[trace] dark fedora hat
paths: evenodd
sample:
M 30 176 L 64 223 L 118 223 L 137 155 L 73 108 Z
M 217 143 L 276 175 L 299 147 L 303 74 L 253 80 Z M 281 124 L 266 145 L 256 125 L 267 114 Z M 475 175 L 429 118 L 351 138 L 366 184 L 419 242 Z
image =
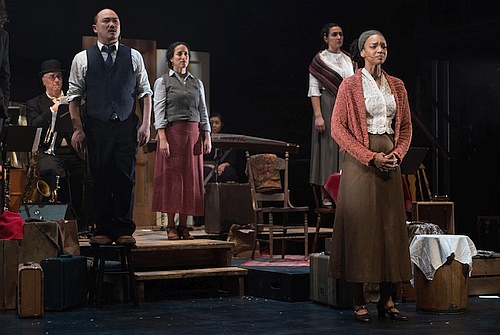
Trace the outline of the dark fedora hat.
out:
M 65 70 L 61 69 L 61 65 L 59 61 L 55 59 L 51 59 L 43 62 L 41 66 L 41 72 L 39 72 L 39 76 L 40 78 L 45 74 L 51 72 L 65 72 Z

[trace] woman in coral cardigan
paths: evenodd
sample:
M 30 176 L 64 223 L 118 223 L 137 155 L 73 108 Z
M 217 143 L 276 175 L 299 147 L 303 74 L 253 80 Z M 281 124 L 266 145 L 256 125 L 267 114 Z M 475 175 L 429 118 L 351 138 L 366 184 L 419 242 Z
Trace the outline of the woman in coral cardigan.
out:
M 360 69 L 352 76 L 344 79 L 340 86 L 331 121 L 332 136 L 342 149 L 346 151 L 342 171 L 335 220 L 329 268 L 330 277 L 345 279 L 352 284 L 354 317 L 357 321 L 370 322 L 370 315 L 365 302 L 363 291 L 363 283 L 380 283 L 380 299 L 377 306 L 379 318 L 388 315 L 394 320 L 407 320 L 395 306 L 391 294 L 393 283 L 410 280 L 411 272 L 401 171 L 399 165 L 409 148 L 412 134 L 411 116 L 406 89 L 401 80 L 387 74 L 382 68 L 387 56 L 387 42 L 379 31 L 371 30 L 361 34 L 358 40 L 359 55 L 364 59 L 364 67 Z

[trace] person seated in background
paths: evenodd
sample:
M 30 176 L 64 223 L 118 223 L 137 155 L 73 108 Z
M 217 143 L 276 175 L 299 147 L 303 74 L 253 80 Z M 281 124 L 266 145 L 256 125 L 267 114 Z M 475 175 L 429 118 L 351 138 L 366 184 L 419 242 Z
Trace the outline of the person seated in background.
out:
M 212 147 L 212 151 L 208 154 L 204 155 L 204 178 L 205 184 L 217 182 L 224 183 L 237 183 L 239 179 L 238 174 L 235 168 L 236 162 L 237 161 L 236 152 L 232 150 L 226 150 Z M 209 119 L 212 130 L 212 134 L 216 133 L 220 133 L 223 126 L 223 120 L 221 114 L 212 114 Z M 193 225 L 197 227 L 204 225 L 204 216 L 193 216 Z M 218 166 L 216 170 L 216 157 L 218 160 Z
M 38 167 L 40 178 L 47 183 L 52 192 L 57 188 L 57 176 L 61 176 L 63 169 L 71 176 L 71 184 L 76 187 L 70 187 L 72 195 L 68 194 L 66 200 L 73 199 L 72 204 L 79 218 L 79 231 L 86 231 L 92 224 L 90 202 L 90 197 L 92 185 L 92 180 L 88 166 L 83 158 L 79 156 L 71 146 L 71 132 L 56 132 L 56 122 L 60 108 L 67 108 L 66 98 L 62 89 L 64 72 L 59 61 L 54 59 L 43 61 L 39 75 L 45 89 L 43 93 L 27 101 L 26 111 L 27 125 L 41 127 L 42 131 L 39 148 Z
M 210 175 L 208 182 L 214 182 L 233 183 L 238 182 L 239 178 L 236 170 L 234 167 L 236 163 L 236 155 L 235 151 L 216 148 L 213 145 L 211 152 L 204 156 L 204 171 L 205 185 L 208 177 Z M 212 129 L 212 133 L 219 133 L 224 125 L 222 117 L 220 114 L 214 114 L 210 116 L 210 122 Z M 218 163 L 217 167 L 217 171 L 215 171 L 216 167 L 216 163 Z

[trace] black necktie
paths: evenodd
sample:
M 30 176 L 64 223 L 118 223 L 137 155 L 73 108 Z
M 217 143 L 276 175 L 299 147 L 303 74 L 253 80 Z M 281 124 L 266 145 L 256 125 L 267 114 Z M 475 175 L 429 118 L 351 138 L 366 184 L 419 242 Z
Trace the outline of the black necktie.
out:
M 102 50 L 106 52 L 107 52 L 107 57 L 105 61 L 105 63 L 108 69 L 111 69 L 113 65 L 113 59 L 111 54 L 116 48 L 116 46 L 114 45 L 109 46 L 103 45 Z

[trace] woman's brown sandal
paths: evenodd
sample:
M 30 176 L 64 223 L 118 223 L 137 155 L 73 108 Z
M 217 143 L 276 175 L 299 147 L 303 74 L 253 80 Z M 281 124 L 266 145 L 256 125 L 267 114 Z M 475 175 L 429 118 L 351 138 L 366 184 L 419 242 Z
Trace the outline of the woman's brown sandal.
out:
M 179 240 L 180 238 L 175 227 L 167 227 L 167 234 L 168 240 Z
M 195 238 L 191 235 L 190 236 L 189 229 L 188 230 L 187 226 L 177 226 L 177 232 L 180 237 L 185 240 L 191 240 Z

